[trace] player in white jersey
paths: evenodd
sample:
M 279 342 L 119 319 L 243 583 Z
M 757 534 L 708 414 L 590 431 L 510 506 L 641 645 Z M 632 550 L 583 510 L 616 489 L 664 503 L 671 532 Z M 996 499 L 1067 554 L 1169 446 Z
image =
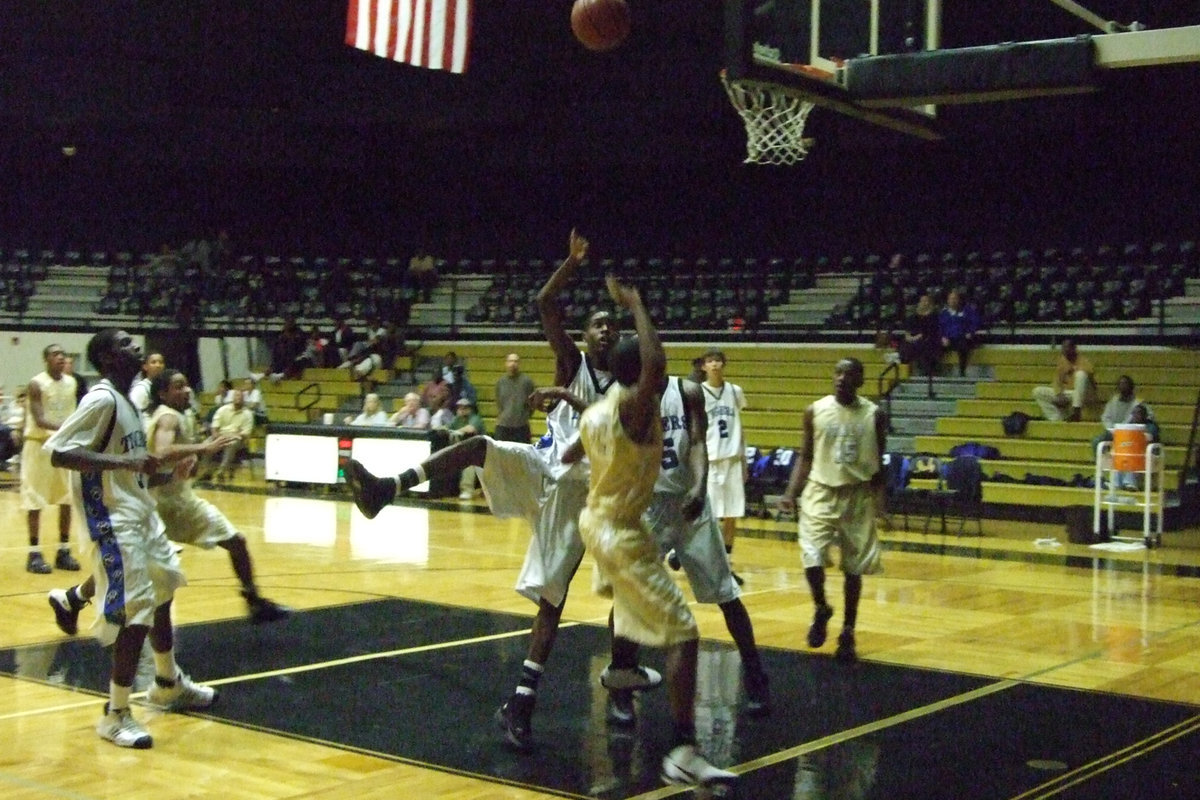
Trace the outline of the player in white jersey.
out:
M 21 505 L 26 512 L 29 543 L 26 571 L 37 574 L 48 574 L 53 570 L 42 555 L 40 544 L 40 522 L 42 510 L 50 506 L 58 506 L 59 547 L 54 564 L 59 569 L 77 571 L 81 567 L 70 552 L 69 541 L 71 524 L 69 479 L 66 471 L 52 466 L 50 456 L 42 448 L 49 437 L 77 407 L 76 378 L 65 373 L 66 356 L 60 344 L 50 344 L 43 351 L 45 370 L 32 378 L 27 388 L 20 477 Z
M 196 684 L 179 670 L 174 655 L 171 603 L 175 590 L 186 583 L 177 553 L 165 535 L 146 483 L 160 466 L 183 456 L 151 456 L 141 418 L 121 388 L 129 385 L 142 361 L 141 350 L 127 332 L 110 329 L 94 335 L 87 346 L 88 359 L 103 378 L 45 444 L 54 465 L 79 472 L 73 479 L 73 501 L 89 532 L 91 544 L 86 555 L 103 601 L 102 613 L 97 620 L 99 640 L 113 646 L 109 699 L 97 728 L 98 735 L 120 746 L 142 749 L 152 747 L 152 738 L 130 713 L 129 703 L 142 646 L 148 634 L 157 676 L 148 696 L 152 703 L 171 710 L 209 707 L 217 695 L 212 688 Z
M 745 454 L 745 442 L 740 413 L 748 406 L 742 388 L 725 380 L 726 356 L 721 350 L 711 350 L 703 355 L 705 379 L 701 386 L 704 395 L 708 424 L 706 437 L 709 463 L 708 478 L 708 495 L 714 514 L 719 520 L 726 551 L 731 557 L 736 535 L 737 520 L 745 516 L 745 485 L 749 477 Z M 734 579 L 739 585 L 744 582 L 735 572 Z
M 835 655 L 841 662 L 852 663 L 857 660 L 855 629 L 863 575 L 881 572 L 880 549 L 875 526 L 876 512 L 885 509 L 883 458 L 888 428 L 886 414 L 872 402 L 856 395 L 864 380 L 864 367 L 858 359 L 848 358 L 838 361 L 834 375 L 834 393 L 811 404 L 804 414 L 804 440 L 786 489 L 779 502 L 781 510 L 794 510 L 796 494 L 802 490 L 799 521 L 799 535 L 803 566 L 815 605 L 814 619 L 807 636 L 809 647 L 818 648 L 826 641 L 828 621 L 835 612 L 825 599 L 825 567 L 833 564 L 829 550 L 835 544 L 839 545 L 844 576 L 844 620 Z
M 524 751 L 533 746 L 531 721 L 538 684 L 553 646 L 567 592 L 585 550 L 578 529 L 578 518 L 587 498 L 587 463 L 564 464 L 562 454 L 578 437 L 579 413 L 607 391 L 613 380 L 608 372 L 608 355 L 620 336 L 616 319 L 607 311 L 593 311 L 586 320 L 584 334 L 586 353 L 582 353 L 566 329 L 558 299 L 585 259 L 589 242 L 572 230 L 568 256 L 537 294 L 543 328 L 556 357 L 555 387 L 535 391 L 532 401 L 535 408 L 546 408 L 548 433 L 535 445 L 497 441 L 489 436 L 475 436 L 435 453 L 428 460 L 394 478 L 375 478 L 359 462 L 351 460 L 345 473 L 360 512 L 371 519 L 399 493 L 438 475 L 457 475 L 465 468 L 478 467 L 488 505 L 498 517 L 522 517 L 530 522 L 533 532 L 516 590 L 539 605 L 517 689 L 495 715 L 508 743 Z M 661 682 L 661 674 L 639 667 L 606 673 L 606 679 L 629 688 L 648 688 Z M 636 646 L 626 644 L 636 655 Z
M 668 574 L 643 516 L 661 472 L 664 442 L 659 413 L 665 374 L 665 356 L 657 334 L 637 291 L 608 277 L 608 288 L 614 299 L 632 312 L 639 337 L 624 339 L 615 346 L 611 362 L 620 387 L 588 408 L 582 416 L 579 441 L 563 458 L 570 462 L 586 453 L 591 462 L 590 489 L 578 526 L 596 561 L 596 590 L 613 600 L 612 622 L 614 633 L 644 645 L 666 648 L 668 696 L 673 726 L 672 747 L 661 763 L 664 782 L 711 786 L 733 783 L 737 775 L 714 767 L 697 751 L 695 705 L 698 658 L 698 632 L 695 619 L 679 588 Z
M 195 442 L 194 419 L 184 413 L 189 407 L 190 391 L 186 376 L 176 370 L 164 369 L 151 381 L 150 422 L 147 432 L 149 452 L 161 459 L 169 455 L 183 460 L 151 476 L 149 484 L 168 538 L 174 542 L 208 549 L 218 546 L 228 551 L 253 623 L 264 623 L 286 618 L 290 611 L 259 594 L 253 578 L 253 567 L 244 538 L 215 506 L 193 494 L 191 477 L 198 457 L 218 452 L 236 440 L 230 436 L 214 436 L 203 442 Z M 79 585 L 66 590 L 56 589 L 51 591 L 48 598 L 59 628 L 70 636 L 76 633 L 79 611 L 90 602 L 95 593 L 95 580 L 90 577 Z
M 163 370 L 165 366 L 165 359 L 161 353 L 151 353 L 145 358 L 141 367 L 141 373 L 131 385 L 129 392 L 129 399 L 143 416 L 143 420 L 148 424 L 149 420 L 149 409 L 152 402 L 152 394 L 151 383 Z

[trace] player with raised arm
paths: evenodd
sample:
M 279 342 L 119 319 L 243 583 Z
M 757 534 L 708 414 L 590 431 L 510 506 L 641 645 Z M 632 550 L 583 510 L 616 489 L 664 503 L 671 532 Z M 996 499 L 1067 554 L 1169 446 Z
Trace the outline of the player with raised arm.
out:
M 682 593 L 668 573 L 643 515 L 649 505 L 663 462 L 663 431 L 659 412 L 667 362 L 656 331 L 637 291 L 608 277 L 608 289 L 617 303 L 632 312 L 638 336 L 619 341 L 609 362 L 620 387 L 589 407 L 580 420 L 580 439 L 563 458 L 572 463 L 585 454 L 591 462 L 590 489 L 578 526 L 597 563 L 599 591 L 613 599 L 613 633 L 642 645 L 666 648 L 668 697 L 673 727 L 671 749 L 662 761 L 662 779 L 666 782 L 711 787 L 735 783 L 737 775 L 711 765 L 696 747 L 695 702 L 698 662 L 698 631 L 694 617 Z
M 569 586 L 585 551 L 578 529 L 578 519 L 587 497 L 587 463 L 564 464 L 561 456 L 578 437 L 579 411 L 605 394 L 612 383 L 608 355 L 620 337 L 618 323 L 608 310 L 595 310 L 588 315 L 584 330 L 585 352 L 581 352 L 565 326 L 557 295 L 571 283 L 587 255 L 588 241 L 573 230 L 570 235 L 568 256 L 539 291 L 537 300 L 544 331 L 556 358 L 555 388 L 536 391 L 533 400 L 536 408 L 548 403 L 547 432 L 536 445 L 497 441 L 489 436 L 475 436 L 435 453 L 423 463 L 393 478 L 374 477 L 358 462 L 350 460 L 346 474 L 358 509 L 371 519 L 397 495 L 435 476 L 459 474 L 465 467 L 481 467 L 480 480 L 492 512 L 499 517 L 520 517 L 529 520 L 533 533 L 515 589 L 538 605 L 528 650 L 515 691 L 496 712 L 495 719 L 510 744 L 523 751 L 532 747 L 532 717 L 539 683 L 555 641 Z M 640 667 L 606 670 L 602 678 L 607 687 L 635 689 L 652 688 L 663 681 L 658 672 Z

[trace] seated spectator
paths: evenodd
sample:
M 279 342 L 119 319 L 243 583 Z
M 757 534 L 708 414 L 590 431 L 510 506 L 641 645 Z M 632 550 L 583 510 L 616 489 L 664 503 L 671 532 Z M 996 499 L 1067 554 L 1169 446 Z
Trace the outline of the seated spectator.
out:
M 297 377 L 299 373 L 296 363 L 306 349 L 307 341 L 303 333 L 299 329 L 294 318 L 289 316 L 285 320 L 282 328 L 276 337 L 271 347 L 271 362 L 270 367 L 271 379 L 275 381 L 288 377 Z
M 392 416 L 389 420 L 389 424 L 403 428 L 425 430 L 429 429 L 431 417 L 429 411 L 422 407 L 420 394 L 411 392 L 405 395 L 403 405 Z
M 1101 416 L 1101 422 L 1105 430 L 1092 440 L 1093 449 L 1100 443 L 1104 441 L 1112 441 L 1115 425 L 1129 423 L 1131 413 L 1136 405 L 1143 404 L 1143 401 L 1136 397 L 1134 381 L 1127 375 L 1123 375 L 1118 378 L 1117 385 L 1117 390 L 1107 402 Z
M 456 403 L 456 411 L 453 419 L 447 427 L 450 431 L 452 441 L 456 442 L 473 436 L 486 434 L 485 424 L 482 418 L 477 412 L 473 403 L 466 398 L 459 398 Z M 477 468 L 472 466 L 463 469 L 460 478 L 460 500 L 471 500 L 475 495 Z
M 322 367 L 329 365 L 329 353 L 332 352 L 327 338 L 322 334 L 317 326 L 313 324 L 302 353 L 295 359 L 287 373 L 287 377 L 299 377 L 305 368 Z M 333 360 L 336 364 L 336 354 Z
M 912 363 L 916 368 L 916 374 L 931 375 L 935 373 L 937 365 L 944 349 L 940 339 L 941 329 L 939 317 L 931 294 L 922 294 L 916 309 L 906 322 L 906 332 L 898 347 L 902 363 Z
M 356 345 L 361 340 L 344 318 L 336 318 L 333 332 L 327 337 L 332 349 L 330 355 L 340 363 L 348 360 Z
M 1126 424 L 1144 425 L 1147 443 L 1159 441 L 1160 435 L 1160 429 L 1146 404 L 1138 402 L 1131 410 Z M 1140 489 L 1139 472 L 1133 471 L 1116 471 L 1114 475 L 1114 487 L 1136 491 Z
M 386 370 L 393 370 L 397 359 L 405 349 L 405 338 L 400 332 L 396 323 L 392 321 L 383 323 L 383 332 L 376 342 L 375 349 L 380 358 L 380 367 Z
M 451 386 L 444 378 L 441 364 L 431 371 L 430 379 L 422 388 L 420 393 L 423 406 L 430 410 L 431 415 L 435 413 L 440 409 L 449 409 L 453 398 Z
M 219 463 L 215 468 L 217 482 L 232 479 L 238 458 L 245 449 L 254 427 L 254 419 L 252 411 L 244 405 L 243 393 L 239 390 L 234 390 L 231 402 L 220 407 L 213 416 L 209 434 L 215 437 L 233 437 L 233 441 L 222 449 Z M 214 470 L 211 460 L 207 460 L 201 472 L 201 481 L 213 477 Z
M 444 400 L 440 397 L 435 400 L 435 405 L 430 407 L 430 429 L 448 429 L 455 416 L 455 411 L 450 407 L 448 397 Z
M 258 387 L 254 377 L 246 377 L 241 383 L 241 389 L 243 393 L 244 403 L 246 407 L 250 408 L 254 416 L 256 425 L 267 425 L 268 419 L 262 394 Z
M 478 402 L 477 392 L 467 377 L 465 365 L 460 361 L 454 351 L 448 351 L 444 357 L 442 371 L 444 380 L 449 384 L 454 401 L 464 396 L 474 404 Z
M 375 323 L 368 339 L 355 345 L 346 361 L 340 364 L 340 368 L 349 368 L 353 377 L 357 380 L 365 380 L 374 370 L 386 367 L 390 369 L 395 360 L 397 344 L 397 336 L 394 324 L 390 323 L 386 326 Z
M 965 376 L 971 350 L 978 345 L 979 316 L 975 309 L 965 303 L 965 289 L 957 288 L 949 293 L 946 307 L 941 310 L 938 320 L 942 351 L 954 350 L 958 355 L 958 377 Z
M 1082 406 L 1095 402 L 1096 389 L 1093 366 L 1087 358 L 1079 354 L 1075 341 L 1064 338 L 1052 385 L 1035 387 L 1033 391 L 1033 398 L 1040 408 L 1045 419 L 1053 421 L 1078 421 L 1082 418 Z
M 347 416 L 344 421 L 351 426 L 386 426 L 390 425 L 388 413 L 383 409 L 379 394 L 369 393 L 364 398 L 362 411 L 356 416 Z

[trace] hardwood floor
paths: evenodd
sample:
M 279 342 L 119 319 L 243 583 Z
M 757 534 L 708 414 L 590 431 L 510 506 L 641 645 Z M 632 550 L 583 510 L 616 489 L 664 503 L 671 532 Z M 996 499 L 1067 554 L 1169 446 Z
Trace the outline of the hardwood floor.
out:
M 866 578 L 858 626 L 858 651 L 868 665 L 937 670 L 982 678 L 983 694 L 1028 684 L 1181 704 L 1200 715 L 1200 530 L 1168 532 L 1162 549 L 1111 553 L 1068 543 L 1061 528 L 984 520 L 984 538 L 888 531 L 883 574 Z M 0 677 L 0 794 L 7 798 L 326 798 L 441 797 L 458 799 L 563 797 L 577 795 L 474 770 L 457 770 L 350 746 L 334 737 L 292 735 L 214 716 L 164 714 L 142 707 L 136 712 L 156 738 L 152 751 L 125 751 L 99 739 L 93 731 L 103 699 L 78 683 L 55 657 L 65 639 L 54 626 L 45 592 L 77 581 L 79 574 L 30 575 L 24 571 L 26 524 L 15 488 L 0 489 L 0 649 L 11 653 L 11 670 Z M 494 614 L 532 616 L 534 606 L 511 590 L 529 538 L 523 523 L 495 519 L 478 503 L 437 502 L 391 507 L 370 523 L 337 494 L 282 495 L 242 479 L 234 488 L 204 491 L 248 538 L 263 594 L 304 613 L 393 598 Z M 812 611 L 791 523 L 747 519 L 733 554 L 759 644 L 783 657 L 795 650 L 811 657 L 803 639 Z M 174 609 L 180 627 L 228 620 L 240 627 L 245 608 L 225 552 L 188 549 L 182 555 L 191 584 L 179 592 Z M 430 731 L 430 737 L 479 736 L 482 748 L 500 747 L 489 717 L 504 695 L 466 698 L 460 727 Z M 609 607 L 590 592 L 591 564 L 586 558 L 564 611 L 564 624 L 604 625 Z M 467 642 L 502 642 L 520 651 L 524 633 L 487 621 L 476 633 L 437 643 L 441 628 L 435 623 L 421 633 L 449 652 Z M 204 659 L 228 670 L 199 676 L 233 698 L 254 677 L 235 671 L 233 654 L 214 653 Z M 352 656 L 270 673 L 273 680 L 380 656 L 387 648 L 366 637 Z M 753 771 L 827 746 L 824 738 L 779 749 L 780 756 L 733 763 L 737 771 Z M 703 637 L 718 643 L 730 640 L 717 607 L 695 606 Z M 842 577 L 831 569 L 827 591 L 837 610 L 830 633 L 840 630 Z M 492 665 L 499 686 L 515 684 L 520 661 Z M 53 512 L 43 515 L 43 551 L 51 556 L 55 529 Z M 243 647 L 252 647 L 261 628 L 236 629 Z M 780 676 L 774 687 L 779 696 L 804 684 Z M 87 663 L 103 673 L 103 657 L 91 655 Z M 638 794 L 655 797 L 678 793 L 670 788 Z M 818 655 L 832 655 L 834 635 Z M 180 662 L 188 669 L 189 652 L 181 647 Z M 838 740 L 857 739 L 856 727 Z

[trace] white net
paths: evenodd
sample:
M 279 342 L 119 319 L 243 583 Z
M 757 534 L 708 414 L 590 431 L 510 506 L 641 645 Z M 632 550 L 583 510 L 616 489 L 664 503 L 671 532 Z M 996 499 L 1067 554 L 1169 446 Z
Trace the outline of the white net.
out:
M 803 134 L 807 116 L 815 106 L 812 102 L 780 85 L 748 80 L 731 80 L 722 72 L 721 80 L 732 103 L 742 119 L 747 133 L 747 156 L 744 163 L 779 165 L 791 165 L 803 160 L 808 153 L 813 140 L 804 138 Z

